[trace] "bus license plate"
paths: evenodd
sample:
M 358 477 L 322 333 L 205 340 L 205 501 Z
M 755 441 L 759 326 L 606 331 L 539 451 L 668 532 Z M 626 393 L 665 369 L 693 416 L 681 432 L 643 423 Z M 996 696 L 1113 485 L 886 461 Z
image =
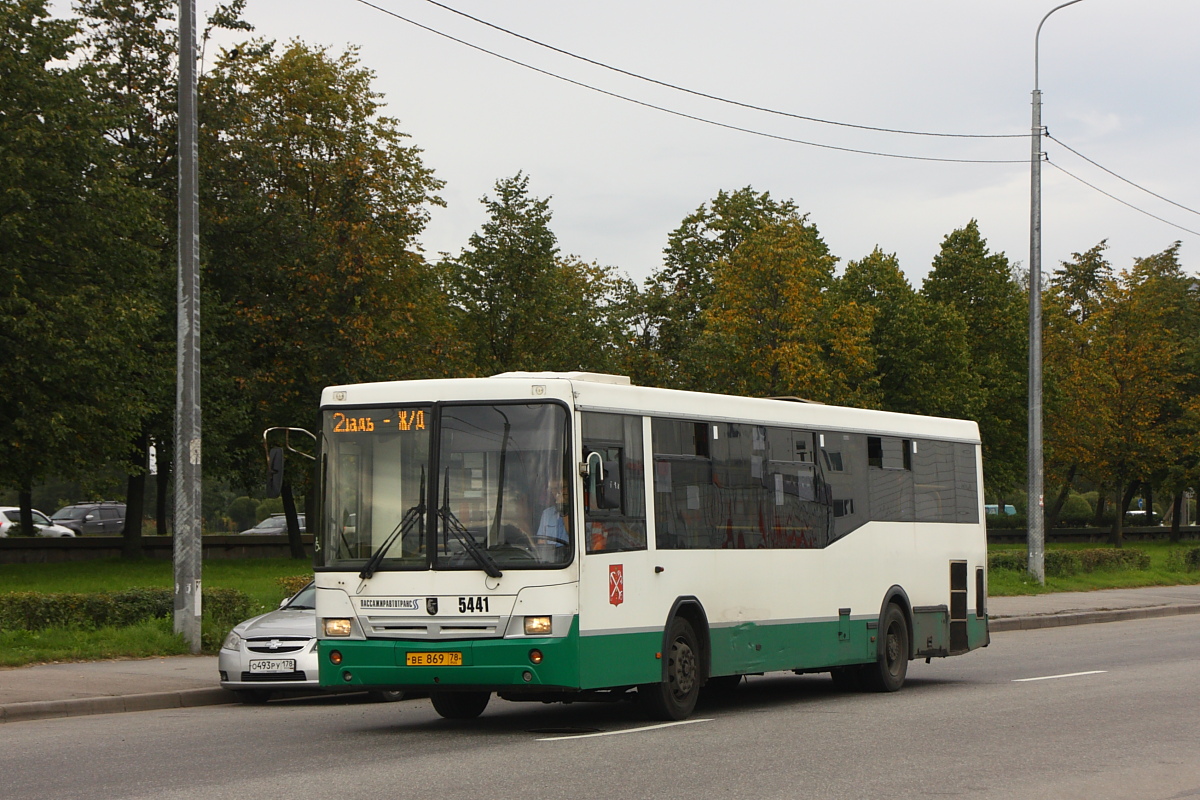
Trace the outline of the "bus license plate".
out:
M 296 663 L 294 659 L 258 659 L 260 660 L 250 660 L 248 671 L 253 674 L 288 673 L 294 672 Z
M 463 662 L 462 652 L 446 651 L 444 652 L 411 652 L 406 654 L 406 666 L 461 666 Z

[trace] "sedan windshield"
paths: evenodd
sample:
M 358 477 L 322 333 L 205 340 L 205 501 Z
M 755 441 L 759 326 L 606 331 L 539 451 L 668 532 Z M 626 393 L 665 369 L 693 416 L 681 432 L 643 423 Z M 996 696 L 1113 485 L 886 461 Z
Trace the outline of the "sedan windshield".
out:
M 325 411 L 321 466 L 325 487 L 318 564 L 358 570 L 368 579 L 378 570 L 401 569 L 481 570 L 494 576 L 506 569 L 560 566 L 571 561 L 573 539 L 569 516 L 566 408 L 554 403 L 420 406 Z
M 282 608 L 294 610 L 306 610 L 315 608 L 315 586 L 310 583 L 290 599 L 290 601 Z

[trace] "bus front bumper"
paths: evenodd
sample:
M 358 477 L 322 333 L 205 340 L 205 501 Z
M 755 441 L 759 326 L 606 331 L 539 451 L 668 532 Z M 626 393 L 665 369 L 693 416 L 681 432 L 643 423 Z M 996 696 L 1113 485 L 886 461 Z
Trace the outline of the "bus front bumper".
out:
M 349 640 L 321 639 L 318 646 L 320 686 L 325 689 L 369 688 L 418 689 L 481 689 L 495 690 L 527 688 L 573 690 L 580 688 L 577 627 L 567 637 L 555 638 L 485 639 L 432 642 L 408 640 Z

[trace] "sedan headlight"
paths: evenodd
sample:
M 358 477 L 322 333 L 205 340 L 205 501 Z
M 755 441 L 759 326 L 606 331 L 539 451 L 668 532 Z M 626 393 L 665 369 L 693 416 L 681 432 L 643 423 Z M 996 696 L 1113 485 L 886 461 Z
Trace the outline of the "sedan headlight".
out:
M 242 639 L 236 631 L 231 630 L 225 639 L 221 647 L 228 650 L 239 650 L 242 642 Z

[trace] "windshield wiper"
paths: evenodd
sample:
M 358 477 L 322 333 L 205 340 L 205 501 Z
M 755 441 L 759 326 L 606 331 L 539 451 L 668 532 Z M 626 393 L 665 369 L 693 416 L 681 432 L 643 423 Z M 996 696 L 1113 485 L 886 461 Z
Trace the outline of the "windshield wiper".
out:
M 473 535 L 457 518 L 449 508 L 449 472 L 447 468 L 443 494 L 443 504 L 438 513 L 444 524 L 446 529 L 454 535 L 462 545 L 464 549 L 489 577 L 498 578 L 502 577 L 502 573 L 498 566 L 488 553 L 480 548 Z
M 420 488 L 420 499 L 418 503 L 409 509 L 396 527 L 375 551 L 364 566 L 363 570 L 359 574 L 360 579 L 370 579 L 378 568 L 387 552 L 398 538 L 403 543 L 404 538 L 417 520 L 423 520 L 426 511 L 425 500 L 425 481 L 424 470 L 422 469 Z

